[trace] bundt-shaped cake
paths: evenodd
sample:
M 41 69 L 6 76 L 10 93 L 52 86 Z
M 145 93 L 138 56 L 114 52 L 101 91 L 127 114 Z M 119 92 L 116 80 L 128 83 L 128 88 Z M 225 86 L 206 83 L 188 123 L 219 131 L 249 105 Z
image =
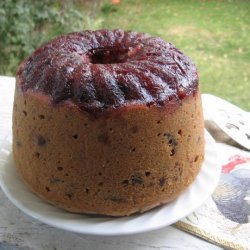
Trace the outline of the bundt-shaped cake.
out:
M 197 69 L 191 60 L 170 43 L 143 33 L 125 32 L 119 29 L 111 31 L 104 30 L 76 32 L 61 36 L 43 45 L 21 63 L 17 71 L 15 97 L 13 113 L 13 153 L 16 167 L 25 183 L 39 196 L 51 203 L 72 212 L 91 213 L 119 216 L 145 211 L 154 207 L 171 201 L 180 195 L 194 180 L 200 169 L 204 156 L 204 127 Z

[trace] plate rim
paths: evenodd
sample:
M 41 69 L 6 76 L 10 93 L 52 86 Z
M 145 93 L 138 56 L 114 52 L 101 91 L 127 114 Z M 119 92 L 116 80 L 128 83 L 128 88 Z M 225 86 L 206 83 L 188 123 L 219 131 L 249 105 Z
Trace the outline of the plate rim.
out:
M 205 137 L 206 141 L 205 148 L 205 158 L 200 171 L 194 182 L 174 201 L 156 208 L 147 212 L 141 214 L 137 214 L 125 217 L 109 217 L 103 216 L 103 218 L 108 218 L 117 224 L 117 220 L 122 221 L 120 223 L 133 221 L 134 219 L 141 218 L 145 215 L 154 215 L 155 211 L 162 212 L 168 208 L 177 204 L 180 200 L 187 193 L 194 187 L 201 174 L 204 175 L 203 171 L 208 160 L 206 156 L 207 151 L 207 147 L 209 144 L 209 149 L 213 154 L 213 164 L 216 164 L 213 168 L 213 184 L 207 192 L 192 209 L 188 209 L 182 214 L 164 222 L 152 225 L 148 223 L 139 229 L 135 227 L 129 230 L 124 229 L 121 224 L 119 229 L 114 224 L 114 231 L 110 230 L 102 231 L 94 229 L 103 222 L 98 222 L 91 225 L 91 230 L 87 230 L 90 225 L 84 225 L 84 218 L 86 221 L 86 216 L 91 218 L 100 217 L 97 215 L 90 215 L 82 214 L 84 215 L 70 213 L 59 208 L 57 208 L 38 197 L 21 181 L 22 186 L 32 195 L 42 203 L 66 214 L 83 216 L 83 227 L 79 228 L 79 226 L 75 228 L 68 226 L 63 220 L 60 222 L 57 217 L 57 222 L 53 221 L 50 221 L 50 217 L 45 218 L 42 214 L 32 210 L 19 201 L 17 197 L 12 195 L 3 178 L 6 173 L 4 171 L 10 163 L 8 160 L 12 153 L 11 147 L 12 143 L 11 136 L 7 138 L 0 152 L 0 159 L 4 158 L 3 163 L 0 169 L 0 187 L 8 199 L 18 208 L 28 216 L 48 225 L 60 229 L 76 233 L 88 235 L 111 236 L 128 235 L 147 232 L 159 229 L 171 225 L 191 213 L 205 202 L 206 200 L 212 193 L 216 187 L 219 180 L 221 170 L 218 163 L 217 147 L 215 142 L 211 135 L 205 130 Z M 14 165 L 12 167 L 16 172 Z M 21 179 L 16 175 L 17 178 Z

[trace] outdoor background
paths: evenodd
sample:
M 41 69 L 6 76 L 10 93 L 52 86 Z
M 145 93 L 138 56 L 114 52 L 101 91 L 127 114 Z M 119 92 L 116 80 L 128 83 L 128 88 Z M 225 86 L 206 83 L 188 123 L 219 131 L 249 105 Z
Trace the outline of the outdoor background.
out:
M 149 33 L 154 36 L 158 36 L 174 44 L 192 59 L 198 67 L 201 85 L 203 93 L 211 93 L 226 99 L 243 108 L 250 111 L 250 1 L 246 0 L 225 1 L 171 0 L 104 0 L 86 1 L 82 0 L 66 1 L 61 0 L 53 1 L 4 0 L 0 2 L 0 75 L 14 76 L 17 67 L 21 60 L 44 42 L 60 34 L 87 29 L 110 28 L 119 28 Z

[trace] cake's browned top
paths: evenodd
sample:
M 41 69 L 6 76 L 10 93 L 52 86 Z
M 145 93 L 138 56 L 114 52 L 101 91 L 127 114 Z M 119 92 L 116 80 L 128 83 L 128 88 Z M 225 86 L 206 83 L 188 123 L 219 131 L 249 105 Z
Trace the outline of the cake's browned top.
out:
M 198 86 L 198 80 L 197 69 L 190 59 L 171 44 L 160 39 L 146 34 L 134 32 L 125 32 L 119 29 L 111 31 L 105 29 L 96 31 L 87 31 L 71 33 L 57 38 L 45 44 L 39 48 L 21 64 L 17 72 L 17 81 L 23 91 L 31 90 L 35 92 L 43 92 L 50 96 L 54 103 L 58 103 L 68 99 L 82 109 L 90 113 L 97 112 L 130 104 L 141 104 L 161 106 L 170 101 L 178 102 L 196 91 Z

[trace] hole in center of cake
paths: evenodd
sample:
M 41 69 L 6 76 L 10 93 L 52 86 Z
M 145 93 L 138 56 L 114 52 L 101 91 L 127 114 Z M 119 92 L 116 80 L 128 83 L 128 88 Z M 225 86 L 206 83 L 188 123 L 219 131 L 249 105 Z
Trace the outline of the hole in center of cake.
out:
M 103 48 L 93 49 L 89 54 L 89 58 L 91 63 L 94 64 L 113 64 L 122 63 L 126 62 L 129 57 L 129 50 L 127 49 L 122 49 L 114 47 L 106 47 L 108 48 Z

